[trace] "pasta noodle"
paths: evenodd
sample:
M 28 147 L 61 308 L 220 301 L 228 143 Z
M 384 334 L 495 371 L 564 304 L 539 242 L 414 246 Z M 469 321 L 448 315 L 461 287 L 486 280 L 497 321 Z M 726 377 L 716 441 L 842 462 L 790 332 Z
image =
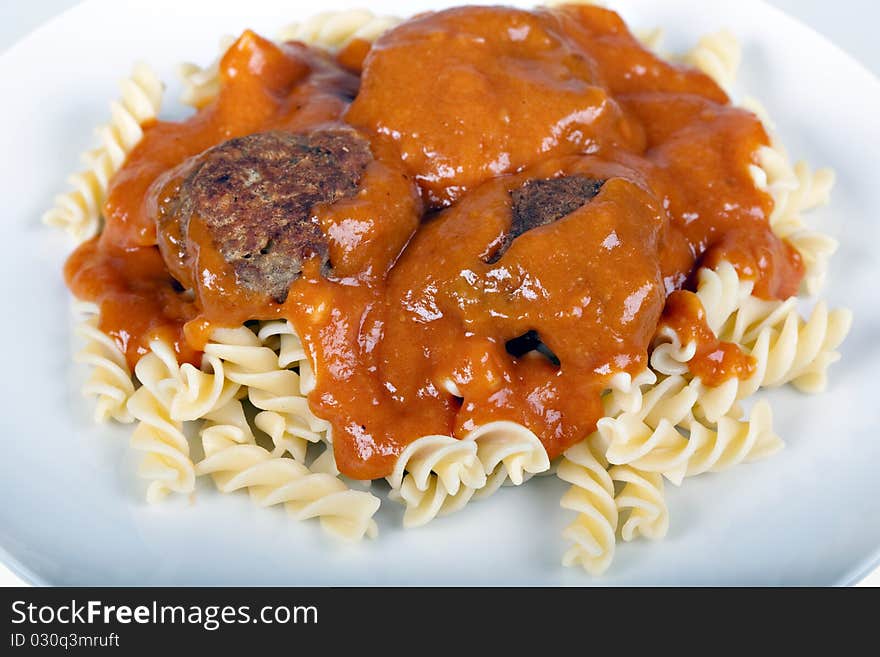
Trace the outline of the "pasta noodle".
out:
M 489 423 L 480 427 L 471 433 L 469 438 L 477 444 L 477 456 L 487 476 L 501 469 L 510 481 L 515 485 L 521 485 L 529 474 L 537 474 L 550 469 L 550 462 L 545 449 L 536 435 L 525 427 L 516 423 L 503 421 Z
M 147 502 L 155 503 L 171 492 L 190 493 L 194 490 L 195 476 L 194 466 L 190 457 L 189 443 L 183 432 L 182 422 L 171 419 L 170 407 L 179 385 L 176 356 L 171 348 L 159 340 L 151 342 L 151 351 L 140 359 L 135 368 L 135 374 L 141 385 L 128 401 L 128 410 L 138 422 L 131 438 L 131 448 L 145 453 L 138 474 L 150 482 L 147 489 Z
M 545 449 L 535 434 L 526 428 L 513 422 L 501 421 L 489 423 L 477 428 L 461 440 L 448 436 L 425 436 L 408 445 L 400 455 L 388 480 L 392 487 L 392 498 L 407 505 L 403 523 L 408 527 L 423 525 L 438 515 L 444 515 L 460 509 L 473 497 L 480 498 L 488 497 L 507 482 L 519 486 L 534 475 L 550 470 L 550 462 Z
M 325 437 L 327 425 L 312 414 L 300 387 L 300 379 L 297 372 L 279 367 L 279 356 L 271 349 L 263 345 L 258 336 L 248 328 L 243 327 L 236 329 L 220 329 L 215 331 L 211 341 L 204 349 L 208 357 L 216 357 L 223 365 L 228 379 L 237 384 L 246 387 L 249 400 L 260 411 L 255 418 L 255 425 L 271 437 L 277 450 L 288 452 L 300 461 L 304 460 L 308 442 L 320 442 Z
M 827 386 L 827 368 L 841 357 L 836 350 L 848 333 L 852 320 L 852 313 L 844 308 L 828 311 L 824 302 L 819 302 L 807 320 L 799 315 L 794 299 L 784 301 L 767 301 L 751 295 L 752 282 L 740 280 L 733 266 L 723 261 L 716 270 L 702 269 L 698 276 L 697 296 L 703 305 L 708 324 L 720 339 L 737 344 L 755 360 L 754 373 L 744 380 L 733 378 L 715 388 L 699 385 L 697 408 L 711 423 L 728 413 L 735 403 L 753 394 L 761 387 L 774 387 L 791 383 L 804 393 L 819 393 Z M 682 345 L 679 337 L 667 329 L 661 331 L 651 361 L 655 370 L 667 375 L 680 375 L 687 373 L 687 364 L 694 355 L 696 344 Z
M 300 41 L 310 44 L 319 45 L 330 50 L 338 50 L 351 41 L 357 39 L 373 41 L 400 22 L 399 18 L 388 16 L 378 16 L 366 9 L 339 12 L 326 12 L 316 15 L 301 23 L 293 23 L 282 29 L 277 38 L 279 42 L 292 41 Z
M 211 412 L 224 405 L 238 393 L 240 385 L 225 376 L 222 360 L 215 356 L 205 355 L 202 369 L 195 368 L 192 364 L 186 363 L 180 367 L 178 388 L 170 405 L 171 418 L 178 421 L 196 420 L 205 417 Z
M 74 356 L 75 362 L 88 365 L 91 369 L 91 373 L 82 389 L 84 396 L 95 396 L 94 418 L 96 422 L 104 422 L 111 419 L 121 423 L 132 423 L 134 418 L 127 408 L 127 401 L 135 391 L 130 370 L 124 354 L 112 339 L 98 328 L 98 316 L 94 315 L 83 320 L 75 329 L 78 334 L 86 340 L 86 346 Z
M 461 508 L 474 491 L 486 485 L 486 474 L 477 454 L 477 446 L 471 435 L 461 440 L 448 436 L 433 435 L 422 437 L 407 445 L 398 457 L 393 470 L 388 480 L 392 488 L 392 498 L 405 503 L 407 508 L 404 518 L 404 526 L 410 527 L 423 525 L 442 511 L 447 512 Z M 454 498 L 447 502 L 446 497 Z
M 438 477 L 432 477 L 428 479 L 424 489 L 420 488 L 413 477 L 407 475 L 403 480 L 399 488 L 392 489 L 388 498 L 402 503 L 406 506 L 402 523 L 405 528 L 413 528 L 423 526 L 435 518 L 450 514 L 463 508 L 474 495 L 475 489 L 468 486 L 461 486 L 454 494 L 448 491 Z
M 261 507 L 282 504 L 298 521 L 317 517 L 326 531 L 345 540 L 360 540 L 363 536 L 376 537 L 378 529 L 372 517 L 378 509 L 380 500 L 368 492 L 350 490 L 336 477 L 324 473 L 312 472 L 303 464 L 292 458 L 274 456 L 270 451 L 250 442 L 241 443 L 220 433 L 212 433 L 204 443 L 206 457 L 195 468 L 199 475 L 211 474 L 220 490 L 225 493 L 247 488 L 253 501 Z
M 720 417 L 715 428 L 702 422 L 692 419 L 685 425 L 689 433 L 689 441 L 698 445 L 689 458 L 685 476 L 690 477 L 707 472 L 719 472 L 740 464 L 769 458 L 783 448 L 784 444 L 772 429 L 772 415 L 770 407 L 766 400 L 760 400 L 754 405 L 747 422 L 737 420 L 732 417 Z
M 678 486 L 687 477 L 709 471 L 720 471 L 742 462 L 754 461 L 771 455 L 781 449 L 782 442 L 772 429 L 772 415 L 766 402 L 758 402 L 747 420 L 736 419 L 741 412 L 735 407 L 729 415 L 718 418 L 716 422 L 701 421 L 695 417 L 693 410 L 699 398 L 700 386 L 698 379 L 687 383 L 683 377 L 673 376 L 665 379 L 645 396 L 647 406 L 638 413 L 625 413 L 616 418 L 604 418 L 599 421 L 598 432 L 608 445 L 606 457 L 610 463 L 617 465 L 630 465 L 642 471 L 662 474 Z
M 696 67 L 711 77 L 723 88 L 729 91 L 734 85 L 741 62 L 742 57 L 741 48 L 737 39 L 729 31 L 722 31 L 701 37 L 698 43 L 684 58 L 684 62 Z
M 208 67 L 204 68 L 189 62 L 182 62 L 177 69 L 177 74 L 184 87 L 180 100 L 184 104 L 194 108 L 199 109 L 209 104 L 219 91 L 220 87 L 219 68 L 219 55 Z M 234 41 L 233 37 L 226 35 L 220 39 L 219 44 L 220 56 L 227 51 Z
M 567 451 L 559 465 L 557 477 L 572 485 L 559 502 L 563 508 L 577 513 L 577 518 L 563 531 L 563 537 L 574 544 L 565 553 L 562 561 L 565 566 L 581 565 L 591 575 L 600 575 L 610 566 L 615 550 L 615 534 L 618 526 L 619 514 L 615 499 L 614 483 L 603 463 L 604 459 L 592 440 L 588 439 Z
M 660 540 L 667 535 L 669 524 L 669 514 L 663 495 L 663 481 L 660 475 L 640 471 L 630 466 L 617 466 L 610 468 L 608 474 L 613 481 L 623 485 L 614 500 L 620 519 L 620 533 L 623 540 L 628 542 L 642 536 L 651 540 Z
M 613 415 L 621 411 L 634 411 L 642 406 L 642 394 L 644 386 L 654 385 L 657 379 L 656 375 L 651 369 L 647 368 L 634 377 L 625 372 L 618 373 L 610 379 L 608 393 L 605 398 L 605 415 Z
M 769 218 L 771 227 L 776 234 L 791 243 L 801 255 L 806 273 L 802 289 L 810 296 L 820 292 L 827 270 L 828 261 L 839 246 L 836 240 L 807 226 L 802 217 L 803 213 L 828 203 L 835 180 L 834 172 L 829 169 L 811 170 L 807 163 L 799 162 L 793 166 L 775 134 L 771 131 L 772 146 L 760 148 L 755 156 L 757 163 L 750 166 L 750 173 L 757 186 L 770 194 L 774 201 L 774 208 Z M 772 125 L 766 110 L 760 103 L 748 97 L 744 102 L 744 106 L 752 111 L 768 125 Z
M 89 169 L 70 176 L 69 181 L 74 190 L 56 197 L 54 207 L 44 215 L 43 220 L 46 224 L 64 229 L 78 241 L 85 241 L 99 232 L 101 225 L 101 213 L 110 177 L 120 168 L 126 157 L 143 136 L 142 126 L 156 119 L 160 110 L 163 87 L 156 75 L 145 64 L 137 64 L 130 75 L 120 83 L 122 94 L 121 99 L 111 104 L 111 122 L 97 130 L 102 143 L 100 148 L 86 153 L 83 158 Z

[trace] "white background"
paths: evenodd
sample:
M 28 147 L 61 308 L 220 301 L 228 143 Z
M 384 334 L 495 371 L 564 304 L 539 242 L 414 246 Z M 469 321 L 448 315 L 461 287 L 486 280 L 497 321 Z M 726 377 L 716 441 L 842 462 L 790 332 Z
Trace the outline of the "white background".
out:
M 773 4 L 804 22 L 829 38 L 864 64 L 876 74 L 880 75 L 880 44 L 877 39 L 875 25 L 880 16 L 880 5 L 871 0 L 839 0 L 833 3 L 826 0 L 768 0 Z M 0 0 L 0 51 L 4 50 L 42 23 L 63 11 L 77 4 L 78 0 L 32 0 L 25 2 L 18 0 Z M 25 584 L 0 563 L 0 586 L 14 586 Z M 880 586 L 880 567 L 862 582 L 862 586 Z M 285 16 L 291 14 L 291 6 L 285 1 L 284 8 Z M 315 13 L 311 8 L 304 13 Z

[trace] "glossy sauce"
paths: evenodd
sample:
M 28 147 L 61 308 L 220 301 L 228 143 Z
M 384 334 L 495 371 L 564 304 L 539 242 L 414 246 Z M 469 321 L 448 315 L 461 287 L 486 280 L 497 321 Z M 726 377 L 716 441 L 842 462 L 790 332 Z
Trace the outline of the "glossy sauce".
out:
M 797 290 L 803 267 L 795 251 L 769 230 L 770 197 L 755 186 L 748 172 L 757 148 L 769 140 L 756 116 L 731 106 L 723 91 L 702 73 L 662 62 L 639 45 L 616 14 L 593 6 L 572 6 L 531 12 L 500 8 L 463 8 L 419 16 L 383 36 L 374 46 L 354 41 L 332 63 L 327 56 L 294 43 L 278 47 L 247 31 L 222 59 L 220 96 L 188 121 L 152 125 L 111 184 L 103 235 L 76 251 L 65 271 L 74 293 L 102 304 L 101 325 L 135 362 L 153 334 L 176 342 L 182 359 L 194 360 L 213 326 L 235 326 L 252 319 L 288 318 L 302 337 L 318 379 L 309 401 L 315 413 L 333 423 L 335 457 L 342 473 L 362 479 L 386 476 L 404 445 L 425 434 L 461 436 L 488 420 L 513 420 L 532 428 L 553 458 L 592 432 L 602 412 L 600 397 L 614 373 L 641 371 L 660 319 L 701 338 L 695 373 L 714 383 L 750 373 L 748 358 L 702 334 L 699 314 L 682 290 L 698 266 L 729 259 L 764 298 L 785 298 Z M 242 287 L 196 220 L 185 235 L 155 228 L 169 198 L 177 192 L 188 159 L 229 138 L 269 129 L 304 131 L 344 122 L 369 138 L 374 157 L 355 197 L 312 209 L 329 241 L 332 275 L 321 276 L 319 262 L 308 262 L 282 305 Z M 511 192 L 530 180 L 579 175 L 606 181 L 595 198 L 563 219 L 519 235 L 496 263 L 488 261 L 511 225 Z M 534 330 L 559 363 L 535 352 L 516 358 L 506 351 L 507 342 Z M 189 244 L 189 259 L 174 254 L 183 243 Z
M 661 326 L 668 326 L 674 330 L 679 337 L 683 345 L 696 344 L 695 356 L 687 363 L 690 372 L 708 386 L 715 387 L 732 377 L 747 379 L 755 372 L 756 364 L 755 359 L 742 351 L 738 345 L 719 340 L 707 323 L 704 308 L 699 298 L 692 292 L 685 290 L 677 290 L 668 297 L 661 321 Z

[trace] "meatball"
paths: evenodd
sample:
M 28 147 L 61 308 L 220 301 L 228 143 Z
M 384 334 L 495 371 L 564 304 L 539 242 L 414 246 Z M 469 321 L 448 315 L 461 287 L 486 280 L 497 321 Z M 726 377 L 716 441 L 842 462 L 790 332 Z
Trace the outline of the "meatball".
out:
M 598 194 L 605 181 L 593 179 L 578 175 L 557 178 L 530 180 L 510 193 L 512 201 L 512 218 L 510 228 L 500 246 L 488 261 L 491 264 L 498 261 L 517 237 L 534 228 L 552 223 L 570 214 L 584 205 Z
M 329 266 L 327 241 L 311 209 L 318 203 L 330 203 L 355 195 L 363 174 L 372 157 L 368 142 L 353 130 L 340 128 L 315 131 L 308 134 L 295 134 L 276 131 L 260 133 L 229 140 L 200 155 L 180 186 L 172 212 L 176 219 L 180 235 L 186 235 L 190 219 L 197 215 L 224 260 L 233 266 L 238 283 L 246 288 L 267 294 L 279 301 L 285 300 L 290 284 L 301 274 L 303 260 L 318 256 L 326 270 Z

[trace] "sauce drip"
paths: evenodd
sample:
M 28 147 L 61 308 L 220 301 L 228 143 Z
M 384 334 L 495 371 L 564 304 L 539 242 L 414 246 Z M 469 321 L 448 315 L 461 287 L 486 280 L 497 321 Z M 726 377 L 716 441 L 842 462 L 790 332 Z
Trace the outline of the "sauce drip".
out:
M 135 362 L 157 334 L 175 344 L 181 359 L 195 361 L 212 328 L 258 319 L 288 318 L 302 337 L 318 381 L 308 400 L 315 414 L 332 422 L 336 461 L 342 473 L 361 480 L 387 476 L 403 447 L 424 434 L 463 435 L 488 420 L 513 420 L 532 428 L 553 458 L 592 432 L 602 412 L 600 398 L 613 374 L 643 370 L 657 325 L 663 320 L 700 344 L 695 373 L 712 383 L 751 373 L 749 358 L 712 338 L 684 289 L 695 268 L 729 259 L 764 298 L 785 298 L 795 292 L 803 273 L 798 254 L 768 228 L 772 200 L 748 175 L 755 153 L 769 138 L 756 116 L 732 106 L 723 91 L 701 72 L 663 62 L 641 46 L 616 14 L 591 5 L 529 11 L 471 6 L 421 15 L 384 35 L 372 46 L 356 40 L 333 59 L 295 42 L 278 46 L 246 31 L 220 61 L 221 91 L 212 103 L 185 122 L 147 125 L 144 138 L 111 183 L 102 236 L 80 247 L 67 264 L 65 274 L 75 295 L 101 304 L 101 326 Z M 230 138 L 270 130 L 305 131 L 349 125 L 368 139 L 373 156 L 355 196 L 311 210 L 327 238 L 331 272 L 308 260 L 283 303 L 243 287 L 198 221 L 191 221 L 185 235 L 155 228 L 170 199 L 179 192 L 189 159 Z M 509 239 L 514 192 L 531 182 L 571 176 L 603 181 L 597 195 L 569 214 Z M 526 354 L 510 349 L 524 338 L 542 347 Z M 491 255 L 509 243 L 497 262 Z M 186 248 L 189 258 L 172 256 Z
M 707 323 L 704 308 L 699 298 L 691 291 L 679 290 L 674 292 L 668 297 L 661 321 L 661 326 L 668 326 L 674 330 L 679 337 L 683 345 L 696 344 L 695 356 L 687 363 L 690 372 L 708 386 L 715 387 L 733 377 L 745 380 L 754 374 L 756 366 L 755 359 L 742 351 L 738 345 L 719 340 Z

